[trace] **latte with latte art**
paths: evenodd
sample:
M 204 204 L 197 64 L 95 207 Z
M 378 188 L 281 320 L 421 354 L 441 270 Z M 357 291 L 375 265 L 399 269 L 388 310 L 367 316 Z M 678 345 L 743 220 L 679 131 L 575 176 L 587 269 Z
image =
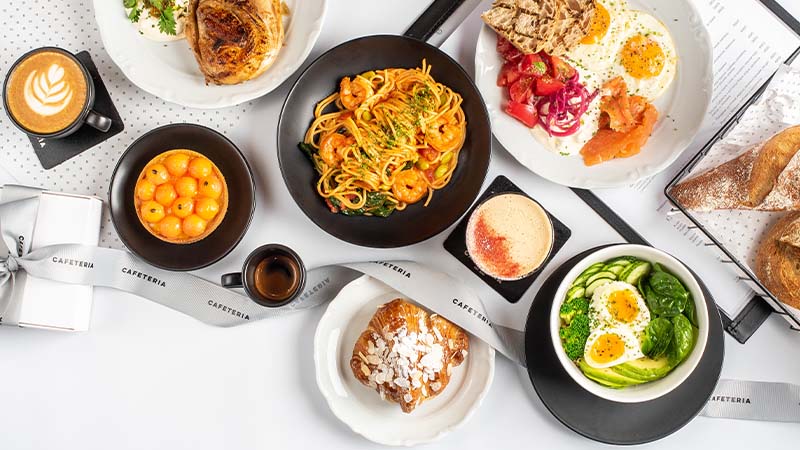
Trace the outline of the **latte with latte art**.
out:
M 68 128 L 78 120 L 83 113 L 86 105 L 88 92 L 87 81 L 83 70 L 71 57 L 57 51 L 47 50 L 34 53 L 22 60 L 13 68 L 6 85 L 5 99 L 10 114 L 15 121 L 25 129 L 38 134 L 50 134 L 57 133 Z

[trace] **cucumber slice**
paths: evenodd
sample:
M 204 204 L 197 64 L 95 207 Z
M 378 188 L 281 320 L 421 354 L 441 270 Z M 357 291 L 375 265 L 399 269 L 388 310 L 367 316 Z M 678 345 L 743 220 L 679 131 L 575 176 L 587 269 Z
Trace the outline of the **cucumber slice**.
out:
M 606 278 L 602 278 L 596 280 L 589 284 L 587 286 L 585 290 L 585 296 L 590 299 L 594 292 L 598 287 L 611 283 L 613 279 Z
M 606 265 L 620 265 L 627 266 L 639 260 L 635 257 L 629 256 L 623 256 L 621 257 L 617 257 L 606 261 Z
M 567 292 L 566 297 L 566 301 L 569 301 L 575 298 L 580 298 L 584 296 L 585 292 L 585 287 L 583 286 L 572 286 Z
M 617 265 L 606 265 L 602 270 L 602 271 L 609 272 L 613 273 L 618 276 L 622 272 L 629 266 Z
M 590 266 L 581 273 L 573 282 L 571 286 L 579 286 L 577 285 L 583 286 L 588 278 L 592 275 L 600 271 L 606 265 L 602 263 L 596 263 Z
M 651 268 L 651 264 L 649 262 L 641 261 L 631 265 L 631 266 L 620 275 L 621 280 L 632 285 L 637 286 L 639 282 L 642 278 L 650 273 Z
M 612 272 L 606 271 L 601 271 L 597 273 L 590 276 L 586 281 L 587 286 L 597 280 L 602 279 L 609 279 L 613 281 L 617 279 L 617 275 Z

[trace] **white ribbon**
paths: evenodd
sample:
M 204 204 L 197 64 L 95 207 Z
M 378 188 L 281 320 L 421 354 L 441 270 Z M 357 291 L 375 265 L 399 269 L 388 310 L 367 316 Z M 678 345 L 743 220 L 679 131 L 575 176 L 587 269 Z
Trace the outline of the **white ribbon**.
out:
M 493 324 L 479 298 L 461 283 L 452 277 L 415 262 L 402 261 L 353 263 L 321 267 L 307 272 L 305 289 L 296 300 L 282 308 L 264 307 L 238 293 L 190 274 L 160 269 L 141 261 L 126 251 L 75 244 L 52 245 L 29 251 L 31 225 L 35 220 L 40 190 L 20 187 L 4 188 L 0 200 L 0 225 L 5 243 L 10 249 L 18 240 L 17 253 L 9 252 L 5 259 L 0 259 L 0 298 L 10 298 L 14 287 L 14 273 L 23 269 L 28 275 L 64 283 L 107 287 L 133 293 L 193 317 L 210 325 L 226 327 L 283 315 L 296 310 L 316 307 L 330 300 L 348 283 L 366 273 L 455 323 L 513 360 L 524 365 L 524 333 Z M 0 318 L 8 307 L 8 299 L 0 305 Z

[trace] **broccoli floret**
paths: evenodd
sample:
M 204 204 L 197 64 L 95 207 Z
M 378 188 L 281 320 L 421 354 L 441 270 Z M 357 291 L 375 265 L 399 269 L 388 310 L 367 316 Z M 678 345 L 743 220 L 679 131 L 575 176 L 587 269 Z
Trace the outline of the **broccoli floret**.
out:
M 560 317 L 568 326 L 576 315 L 585 315 L 588 313 L 589 303 L 587 299 L 579 297 L 567 301 L 562 304 L 560 310 Z
M 572 360 L 576 360 L 583 355 L 585 345 L 590 333 L 590 321 L 588 315 L 584 314 L 576 314 L 572 319 L 568 325 L 563 327 L 559 330 L 559 334 L 562 339 L 564 349 L 568 356 Z

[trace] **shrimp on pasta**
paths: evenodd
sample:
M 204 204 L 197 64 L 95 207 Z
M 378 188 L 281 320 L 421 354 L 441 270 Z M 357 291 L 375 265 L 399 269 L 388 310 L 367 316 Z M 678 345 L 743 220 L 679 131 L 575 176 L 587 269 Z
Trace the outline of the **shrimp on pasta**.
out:
M 462 96 L 432 78 L 431 67 L 423 59 L 421 68 L 406 69 L 394 68 L 370 71 L 342 79 L 338 90 L 318 103 L 315 108 L 313 121 L 300 146 L 309 156 L 319 176 L 316 185 L 317 190 L 332 212 L 350 215 L 387 216 L 425 198 L 424 206 L 428 205 L 435 191 L 448 185 L 457 166 L 466 135 L 466 119 L 462 106 Z

